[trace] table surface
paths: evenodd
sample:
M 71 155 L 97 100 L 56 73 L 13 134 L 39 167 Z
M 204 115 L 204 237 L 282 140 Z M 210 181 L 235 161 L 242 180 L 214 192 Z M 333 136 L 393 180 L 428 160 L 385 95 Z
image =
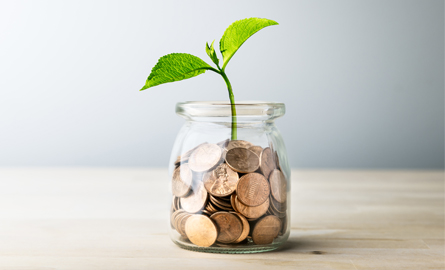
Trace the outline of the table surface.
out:
M 167 220 L 169 209 L 168 186 L 168 172 L 164 169 L 60 168 L 2 168 L 0 172 L 0 270 L 62 269 L 237 269 L 445 269 L 444 250 L 444 171 L 292 171 L 292 183 L 291 234 L 287 243 L 279 250 L 267 253 L 236 255 L 200 253 L 181 249 L 172 243 L 167 232 Z

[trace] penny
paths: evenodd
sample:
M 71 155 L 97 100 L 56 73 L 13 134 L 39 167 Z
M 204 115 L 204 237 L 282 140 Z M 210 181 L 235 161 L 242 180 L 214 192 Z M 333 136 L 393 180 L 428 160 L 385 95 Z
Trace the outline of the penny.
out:
M 175 202 L 175 209 L 177 210 L 181 209 L 180 202 L 180 198 L 179 197 L 175 197 L 174 204 Z
M 281 213 L 285 213 L 287 208 L 287 207 L 286 203 L 280 203 L 275 200 L 273 196 L 270 196 L 270 200 L 271 208 L 272 208 L 277 211 Z
M 172 180 L 172 194 L 178 197 L 183 197 L 189 193 L 191 186 L 193 175 L 192 177 L 192 172 L 189 167 L 188 164 L 183 164 L 174 170 Z
M 261 156 L 263 149 L 261 146 L 252 146 L 248 148 L 250 150 L 256 154 L 257 154 L 258 157 L 262 157 Z
M 181 231 L 180 223 L 183 218 L 189 215 L 190 214 L 184 213 L 180 213 L 182 214 L 177 215 L 175 219 L 175 227 L 178 232 L 179 233 L 184 236 L 185 236 L 185 232 Z
M 210 197 L 210 200 L 213 205 L 222 210 L 229 211 L 233 211 L 233 208 L 230 206 L 232 205 L 228 206 L 225 204 L 223 204 L 219 201 L 214 198 Z
M 241 221 L 237 215 L 232 214 L 228 212 L 218 212 L 213 214 L 210 218 L 214 221 L 219 230 L 219 235 L 218 233 L 217 241 L 223 243 L 231 243 L 237 240 L 241 236 L 243 229 L 243 225 Z
M 236 207 L 235 201 L 236 197 L 236 194 L 232 194 L 230 198 L 231 205 L 233 209 L 237 212 L 239 212 Z
M 189 213 L 196 213 L 203 209 L 206 204 L 208 195 L 207 191 L 206 191 L 204 186 L 202 183 L 197 185 L 195 190 L 192 193 L 192 194 L 187 197 L 182 197 L 180 198 L 180 202 L 182 209 L 183 209 Z
M 206 173 L 203 178 L 204 185 L 207 191 L 214 196 L 221 197 L 227 196 L 233 193 L 236 189 L 237 184 L 239 179 L 238 172 L 233 171 L 227 164 L 223 163 L 218 165 L 214 170 Z
M 177 211 L 176 211 L 172 213 L 170 218 L 171 226 L 174 229 L 176 229 L 175 222 L 177 214 L 178 215 L 186 211 L 182 210 L 179 210 Z
M 222 149 L 218 145 L 214 144 L 208 144 L 208 143 L 200 146 L 194 150 L 190 157 L 188 162 L 190 169 L 196 172 L 205 172 L 210 170 L 215 167 L 220 163 L 222 154 Z
M 208 247 L 214 244 L 216 240 L 218 235 L 218 231 L 216 226 L 212 220 L 208 217 L 204 215 L 193 215 L 187 219 L 185 226 L 185 231 L 187 236 L 192 243 L 198 246 Z
M 286 233 L 288 224 L 287 223 L 288 220 L 286 215 L 283 219 L 281 219 L 282 226 L 280 231 L 279 234 L 280 235 L 284 235 Z
M 235 171 L 241 173 L 250 173 L 256 171 L 260 165 L 260 161 L 258 155 L 251 151 L 245 148 L 231 148 L 226 154 L 225 160 L 229 167 Z
M 189 162 L 188 161 L 192 153 L 199 147 L 205 144 L 207 144 L 207 142 L 203 143 L 202 143 L 195 147 L 189 150 L 182 155 L 177 157 L 179 158 L 179 160 L 180 164 L 181 163 Z M 176 160 L 177 162 L 178 160 L 178 159 Z
M 250 226 L 246 218 L 242 215 L 236 212 L 229 212 L 236 215 L 237 215 L 240 220 L 241 220 L 243 227 L 242 233 L 241 234 L 239 238 L 232 243 L 237 243 L 241 242 L 246 239 L 250 231 Z
M 231 202 L 224 201 L 226 200 L 222 200 L 218 197 L 215 197 L 210 195 L 209 197 L 212 202 L 218 206 L 221 206 L 226 208 L 230 208 L 232 207 L 230 203 Z
M 272 243 L 274 239 L 278 236 L 282 226 L 281 224 L 281 220 L 277 217 L 273 215 L 268 215 L 263 218 L 256 223 L 252 233 L 252 239 L 255 244 L 259 245 L 263 245 Z
M 250 173 L 241 177 L 238 182 L 237 189 L 237 198 L 244 204 L 248 206 L 256 206 L 260 205 L 265 202 L 268 198 L 270 193 L 269 183 L 264 176 L 258 173 Z
M 192 216 L 189 214 L 187 214 L 179 220 L 178 225 L 178 231 L 182 236 L 187 237 L 186 232 L 185 234 L 185 229 L 186 221 Z
M 261 171 L 266 178 L 268 179 L 270 174 L 276 167 L 276 165 L 274 159 L 274 155 L 270 147 L 268 147 L 264 149 L 261 155 L 261 162 L 260 167 Z
M 270 203 L 270 206 L 268 210 L 268 213 L 276 216 L 280 218 L 284 218 L 286 216 L 286 212 L 279 211 L 275 208 L 274 203 Z M 274 201 L 273 197 L 271 197 L 270 201 Z
M 278 154 L 276 150 L 275 152 L 275 158 L 276 164 L 276 168 L 281 169 L 279 170 L 283 171 L 280 164 Z
M 206 211 L 211 214 L 212 214 L 219 211 L 220 210 L 215 209 L 213 205 L 211 203 L 207 203 L 207 205 L 206 205 L 204 210 L 202 211 Z
M 269 180 L 271 193 L 275 200 L 280 203 L 284 203 L 286 200 L 287 189 L 287 185 L 286 180 L 284 175 L 280 170 L 276 169 L 275 169 L 270 173 Z
M 235 202 L 236 210 L 240 213 L 247 218 L 252 219 L 256 219 L 260 217 L 266 213 L 269 208 L 270 203 L 269 199 L 266 199 L 266 201 L 260 205 L 251 207 L 246 205 L 242 203 L 235 197 Z
M 250 142 L 242 140 L 232 140 L 230 141 L 229 141 L 225 149 L 228 151 L 231 149 L 236 148 L 248 148 L 254 145 L 250 143 Z

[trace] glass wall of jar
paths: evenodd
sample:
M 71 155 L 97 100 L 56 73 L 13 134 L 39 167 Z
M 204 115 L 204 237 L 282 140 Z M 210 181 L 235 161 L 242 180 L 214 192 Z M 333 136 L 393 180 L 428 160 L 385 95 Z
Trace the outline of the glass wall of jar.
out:
M 197 251 L 221 253 L 250 253 L 274 250 L 283 244 L 289 237 L 290 211 L 290 173 L 285 146 L 279 131 L 273 120 L 284 115 L 285 107 L 283 103 L 261 102 L 244 102 L 236 104 L 236 140 L 232 140 L 233 134 L 231 104 L 223 102 L 185 102 L 176 104 L 176 112 L 186 120 L 177 137 L 172 152 L 169 168 L 171 199 L 171 206 L 169 228 L 172 241 L 182 248 Z

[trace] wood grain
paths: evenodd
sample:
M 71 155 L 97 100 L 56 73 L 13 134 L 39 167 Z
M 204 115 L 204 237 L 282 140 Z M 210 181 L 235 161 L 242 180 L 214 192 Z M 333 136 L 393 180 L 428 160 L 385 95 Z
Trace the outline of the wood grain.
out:
M 171 242 L 167 232 L 169 207 L 167 171 L 162 169 L 105 169 L 69 168 L 46 169 L 2 168 L 0 172 L 0 270 L 52 269 L 224 269 L 352 269 L 445 269 L 444 251 L 444 173 L 440 171 L 292 171 L 292 232 L 289 240 L 280 250 L 268 253 L 244 255 L 224 255 L 199 253 L 182 250 Z

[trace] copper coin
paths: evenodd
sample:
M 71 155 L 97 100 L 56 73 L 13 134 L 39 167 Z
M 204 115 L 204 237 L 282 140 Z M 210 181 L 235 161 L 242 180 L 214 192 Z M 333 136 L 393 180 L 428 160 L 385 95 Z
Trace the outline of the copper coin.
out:
M 218 231 L 216 226 L 212 220 L 208 217 L 204 215 L 193 215 L 187 219 L 185 226 L 185 231 L 187 236 L 192 243 L 198 246 L 208 247 L 214 244 L 216 240 L 218 235 Z
M 231 149 L 236 148 L 249 148 L 254 145 L 249 142 L 242 140 L 232 140 L 230 141 L 229 141 L 225 149 L 228 151 Z
M 187 237 L 186 232 L 185 234 L 185 229 L 186 221 L 193 215 L 187 214 L 179 220 L 178 225 L 178 231 L 182 236 Z
M 271 208 L 272 208 L 276 211 L 280 212 L 281 213 L 285 213 L 287 208 L 287 207 L 286 203 L 280 203 L 275 200 L 273 196 L 270 196 L 270 202 Z
M 208 172 L 204 175 L 203 180 L 205 187 L 208 192 L 214 196 L 221 197 L 227 196 L 233 193 L 236 189 L 237 184 L 239 179 L 238 173 L 234 171 L 224 163 L 222 163 L 216 167 L 213 171 Z
M 195 147 L 189 150 L 180 156 L 178 156 L 180 164 L 181 163 L 183 163 L 188 162 L 188 161 L 190 157 L 193 152 L 194 151 L 199 147 L 205 144 L 207 144 L 207 142 L 203 143 L 202 143 Z M 178 161 L 177 159 L 176 161 Z
M 205 172 L 210 170 L 217 166 L 220 163 L 222 155 L 222 149 L 218 145 L 214 144 L 204 144 L 200 146 L 195 150 L 194 150 L 189 159 L 189 165 L 190 169 L 196 172 Z
M 180 230 L 180 221 L 189 214 L 186 213 L 182 213 L 180 214 L 175 217 L 175 222 L 174 220 L 176 230 L 182 235 L 185 235 L 185 233 Z
M 189 213 L 196 213 L 203 209 L 206 204 L 208 195 L 207 191 L 205 189 L 204 185 L 201 183 L 196 186 L 196 188 L 192 193 L 192 194 L 187 197 L 181 197 L 180 202 L 182 209 L 183 209 Z
M 256 154 L 257 154 L 258 157 L 262 157 L 261 156 L 263 149 L 261 146 L 252 146 L 248 148 L 250 150 Z
M 264 149 L 261 156 L 261 161 L 260 168 L 264 176 L 268 179 L 270 174 L 276 167 L 276 165 L 274 159 L 274 154 L 270 148 L 268 147 Z
M 287 225 L 288 221 L 287 216 L 285 216 L 285 217 L 281 219 L 282 226 L 280 231 L 279 235 L 284 235 L 286 233 L 288 224 Z
M 230 198 L 230 201 L 233 209 L 237 212 L 239 212 L 236 208 L 235 200 L 236 198 L 236 194 L 232 194 Z
M 228 212 L 215 212 L 210 218 L 214 221 L 218 228 L 219 232 L 217 239 L 218 242 L 225 243 L 231 243 L 237 240 L 241 236 L 243 229 L 243 225 L 241 221 L 237 215 L 232 214 Z
M 250 173 L 256 171 L 260 165 L 260 161 L 258 156 L 253 152 L 245 148 L 231 148 L 226 154 L 225 160 L 229 167 L 236 171 L 240 173 Z
M 236 212 L 229 212 L 236 215 L 238 216 L 238 217 L 241 221 L 243 226 L 243 230 L 239 238 L 232 243 L 237 243 L 241 242 L 246 239 L 250 231 L 250 226 L 246 218 L 242 215 Z
M 244 204 L 248 206 L 256 206 L 260 205 L 265 202 L 268 198 L 270 193 L 269 183 L 264 176 L 258 173 L 250 173 L 241 177 L 238 182 L 237 189 L 237 198 Z
M 274 203 L 270 203 L 270 206 L 268 210 L 269 210 L 268 213 L 271 214 L 272 214 L 280 218 L 283 218 L 286 214 L 286 212 L 282 212 L 277 210 L 274 206 Z M 274 201 L 273 197 L 271 197 L 270 201 Z
M 209 197 L 212 202 L 218 206 L 221 206 L 225 208 L 232 208 L 231 204 L 229 204 L 231 203 L 224 200 L 221 200 L 220 198 L 212 196 L 211 194 Z
M 178 215 L 186 211 L 182 210 L 179 210 L 177 211 L 176 211 L 172 213 L 170 218 L 171 226 L 174 229 L 176 229 L 175 222 L 177 214 Z
M 278 234 L 280 231 L 282 226 L 279 218 L 273 215 L 268 215 L 270 216 L 266 216 L 260 220 L 256 223 L 252 233 L 252 239 L 255 244 L 259 245 L 263 245 L 272 243 L 274 239 L 278 236 Z
M 247 218 L 252 219 L 256 219 L 260 217 L 266 213 L 269 208 L 270 204 L 270 200 L 266 198 L 266 201 L 260 205 L 251 207 L 246 205 L 242 203 L 236 198 L 235 199 L 236 210 Z
M 272 197 L 273 196 L 276 201 L 280 203 L 284 203 L 286 200 L 287 188 L 287 184 L 286 179 L 284 175 L 280 170 L 276 169 L 275 169 L 270 173 L 269 180 Z
M 174 170 L 172 180 L 172 194 L 178 197 L 183 197 L 189 193 L 191 187 L 192 179 L 193 179 L 192 172 L 189 167 L 188 164 L 183 164 Z

